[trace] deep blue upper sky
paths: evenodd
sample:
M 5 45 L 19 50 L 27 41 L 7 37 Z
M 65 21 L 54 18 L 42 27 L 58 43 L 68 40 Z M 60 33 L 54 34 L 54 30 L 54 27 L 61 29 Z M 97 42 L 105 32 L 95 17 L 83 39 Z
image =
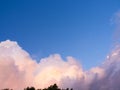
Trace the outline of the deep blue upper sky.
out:
M 20 44 L 19 45 L 31 54 L 33 58 L 39 59 L 47 56 L 51 54 L 58 53 L 64 58 L 67 56 L 72 56 L 76 58 L 81 62 L 85 69 L 87 69 L 93 66 L 95 66 L 101 63 L 109 52 L 112 44 L 112 38 L 114 30 L 113 26 L 111 25 L 110 21 L 112 17 L 120 8 L 120 0 L 11 0 L 0 0 L 0 41 L 3 41 L 8 39 L 16 41 Z

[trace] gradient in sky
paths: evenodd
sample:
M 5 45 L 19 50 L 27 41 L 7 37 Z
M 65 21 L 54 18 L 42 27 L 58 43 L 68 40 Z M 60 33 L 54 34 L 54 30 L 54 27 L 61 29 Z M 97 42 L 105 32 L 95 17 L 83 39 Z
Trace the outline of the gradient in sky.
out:
M 15 41 L 17 41 L 21 47 L 22 47 L 32 55 L 32 57 L 38 60 L 51 54 L 58 53 L 64 58 L 67 56 L 72 56 L 79 60 L 82 64 L 85 69 L 88 69 L 99 64 L 104 60 L 110 49 L 113 43 L 113 34 L 115 29 L 113 25 L 111 24 L 111 20 L 114 15 L 120 8 L 120 1 L 118 0 L 64 0 L 18 0 L 20 1 L 15 0 L 9 1 L 11 0 L 0 0 L 0 41 L 3 41 L 9 39 Z

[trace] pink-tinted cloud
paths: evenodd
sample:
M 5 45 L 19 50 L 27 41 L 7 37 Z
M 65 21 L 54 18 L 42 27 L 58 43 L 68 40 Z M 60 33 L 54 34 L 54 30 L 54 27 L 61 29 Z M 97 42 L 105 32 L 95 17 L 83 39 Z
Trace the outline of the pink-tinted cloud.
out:
M 72 80 L 77 81 L 75 80 L 79 79 L 83 77 L 83 72 L 81 66 L 82 65 L 79 65 L 75 59 L 71 57 L 67 57 L 67 61 L 64 61 L 59 54 L 51 55 L 49 57 L 41 59 L 39 63 L 38 63 L 29 56 L 29 54 L 18 45 L 17 42 L 8 40 L 0 43 L 0 74 L 1 72 L 0 80 L 0 84 L 1 84 L 0 88 L 5 88 L 7 87 L 15 89 L 21 88 L 19 89 L 29 86 L 34 86 L 38 88 L 43 88 L 48 86 L 51 84 L 56 83 L 60 86 L 62 87 L 66 87 L 65 84 L 63 86 L 61 82 L 65 80 L 64 79 L 70 78 L 70 80 Z M 71 82 L 71 84 L 73 84 L 72 81 Z M 67 85 L 69 86 L 71 86 L 72 85 Z M 67 82 L 65 83 L 67 84 Z
M 18 42 L 8 40 L 0 43 L 0 88 L 8 88 L 6 87 L 12 88 L 16 90 L 22 89 L 25 87 L 30 86 L 34 86 L 37 88 L 43 88 L 55 83 L 57 83 L 61 88 L 65 88 L 69 87 L 70 88 L 74 88 L 74 90 L 119 90 L 120 76 L 120 48 L 118 47 L 109 54 L 109 56 L 107 56 L 107 60 L 100 66 L 91 68 L 90 70 L 86 71 L 83 70 L 81 65 L 72 57 L 67 57 L 67 61 L 63 60 L 59 54 L 49 55 L 51 56 L 41 59 L 39 63 L 38 63 L 30 57 L 31 56 L 16 43 Z

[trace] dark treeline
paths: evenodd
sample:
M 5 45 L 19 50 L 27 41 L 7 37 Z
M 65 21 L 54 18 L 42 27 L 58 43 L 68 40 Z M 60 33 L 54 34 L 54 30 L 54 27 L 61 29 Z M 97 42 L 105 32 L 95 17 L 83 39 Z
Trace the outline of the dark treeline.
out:
M 51 85 L 47 88 L 41 89 L 37 89 L 34 87 L 29 87 L 23 89 L 25 90 L 74 90 L 71 88 L 72 89 L 67 88 L 65 89 L 61 89 L 56 85 L 58 84 L 53 84 L 55 85 Z M 12 89 L 7 88 L 5 89 L 1 89 L 4 90 L 14 90 Z

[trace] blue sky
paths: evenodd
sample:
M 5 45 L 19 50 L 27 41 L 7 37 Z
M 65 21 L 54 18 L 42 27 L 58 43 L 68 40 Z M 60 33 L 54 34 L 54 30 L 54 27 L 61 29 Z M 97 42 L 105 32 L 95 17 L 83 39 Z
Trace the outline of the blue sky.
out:
M 118 0 L 18 0 L 11 0 L 13 1 L 7 0 L 0 0 L 0 41 L 3 41 L 8 39 L 13 40 L 18 42 L 20 46 L 32 55 L 32 57 L 38 60 L 41 58 L 46 57 L 52 54 L 58 53 L 59 54 L 64 58 L 67 56 L 72 56 L 79 60 L 82 64 L 85 69 L 89 69 L 91 67 L 98 65 L 103 62 L 107 54 L 108 54 L 113 43 L 113 34 L 115 30 L 114 26 L 113 25 L 112 26 L 110 21 L 114 14 L 119 10 L 120 10 L 120 1 Z

